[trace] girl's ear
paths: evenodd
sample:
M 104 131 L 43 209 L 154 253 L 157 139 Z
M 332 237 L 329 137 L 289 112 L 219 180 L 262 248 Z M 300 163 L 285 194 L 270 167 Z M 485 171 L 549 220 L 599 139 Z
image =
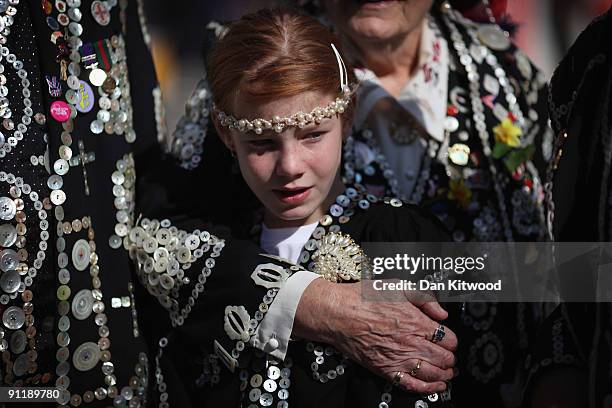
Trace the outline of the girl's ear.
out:
M 227 148 L 229 149 L 233 156 L 235 152 L 235 146 L 231 134 L 230 130 L 226 127 L 222 126 L 221 125 L 215 111 L 211 116 L 214 125 L 218 135 Z

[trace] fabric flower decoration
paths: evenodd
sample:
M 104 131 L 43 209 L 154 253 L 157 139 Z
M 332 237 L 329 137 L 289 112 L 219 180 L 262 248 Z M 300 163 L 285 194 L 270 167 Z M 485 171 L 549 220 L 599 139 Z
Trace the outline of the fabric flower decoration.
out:
M 458 204 L 464 208 L 468 207 L 471 201 L 472 196 L 472 192 L 470 188 L 466 186 L 465 182 L 463 178 L 456 180 L 452 178 L 449 182 L 449 188 L 448 197 L 450 200 L 454 200 L 458 202 Z
M 523 134 L 520 128 L 514 124 L 510 118 L 504 118 L 501 123 L 493 128 L 494 135 L 496 140 L 508 146 L 513 147 L 518 147 L 520 144 L 520 139 L 519 137 Z

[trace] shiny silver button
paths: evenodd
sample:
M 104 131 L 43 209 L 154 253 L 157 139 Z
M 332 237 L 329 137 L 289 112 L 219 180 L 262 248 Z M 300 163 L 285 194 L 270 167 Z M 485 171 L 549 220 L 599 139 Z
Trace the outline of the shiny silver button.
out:
M 25 321 L 25 314 L 22 309 L 16 306 L 11 306 L 4 311 L 3 316 L 3 323 L 5 327 L 12 330 L 16 330 L 22 327 Z
M 288 376 L 287 377 L 283 377 L 279 382 L 279 386 L 284 389 L 288 389 L 290 386 L 291 382 Z M 283 369 L 286 370 L 290 370 L 288 369 Z M 282 373 L 281 374 L 282 376 Z
M 80 271 L 84 271 L 89 265 L 90 258 L 91 254 L 91 250 L 88 242 L 83 239 L 81 239 L 74 243 L 72 254 L 72 262 L 75 268 Z
M 14 270 L 9 271 L 4 273 L 0 277 L 0 286 L 4 292 L 9 293 L 15 293 L 18 289 L 21 283 L 20 275 Z
M 73 105 L 77 104 L 79 100 L 79 97 L 76 91 L 71 89 L 65 92 L 67 93 L 65 95 L 67 102 Z
M 259 401 L 259 400 L 261 396 L 261 390 L 258 388 L 253 388 L 249 393 L 249 397 L 250 401 L 255 402 Z
M 70 327 L 70 320 L 68 316 L 67 315 L 63 315 L 58 321 L 58 329 L 61 331 L 68 331 L 68 330 Z
M 263 388 L 267 391 L 271 393 L 275 391 L 278 387 L 277 383 L 273 380 L 269 379 L 263 383 Z
M 62 205 L 66 200 L 66 195 L 64 191 L 62 190 L 53 190 L 50 195 L 51 202 L 55 205 Z
M 87 342 L 80 345 L 75 351 L 73 355 L 73 364 L 76 369 L 80 371 L 88 371 L 94 368 L 99 361 L 101 356 L 101 351 L 98 344 L 91 342 Z
M 68 172 L 69 168 L 69 165 L 67 161 L 63 159 L 59 159 L 54 162 L 54 166 L 53 167 L 56 174 L 60 175 L 64 175 Z
M 288 368 L 283 368 L 280 373 L 281 377 L 284 379 L 289 379 L 291 372 L 292 371 Z M 283 387 L 282 383 L 280 384 L 282 388 L 287 388 L 288 386 L 287 387 Z
M 428 404 L 425 401 L 421 400 L 417 400 L 415 403 L 415 408 L 428 408 Z
M 47 181 L 47 185 L 50 189 L 55 190 L 60 189 L 63 185 L 63 181 L 62 177 L 56 174 L 50 176 Z
M 275 380 L 281 377 L 281 371 L 279 367 L 275 366 L 271 365 L 273 366 L 268 367 L 267 374 L 269 379 Z
M 251 387 L 256 388 L 260 387 L 262 385 L 263 381 L 263 377 L 259 374 L 256 374 L 252 376 L 250 382 Z
M 21 354 L 15 361 L 13 367 L 13 373 L 17 376 L 22 376 L 26 374 L 28 367 L 28 363 L 29 363 L 27 354 Z
M 341 216 L 342 215 L 344 211 L 343 207 L 337 204 L 332 204 L 330 208 L 330 212 L 332 216 L 337 217 Z
M 427 397 L 429 401 L 434 402 L 438 401 L 439 397 L 438 393 L 434 393 L 427 396 Z
M 17 254 L 18 253 L 11 249 L 6 249 L 1 252 L 0 259 L 0 268 L 3 272 L 7 272 L 13 270 L 17 267 L 19 262 L 19 258 Z
M 69 345 L 71 339 L 69 333 L 65 332 L 59 332 L 56 338 L 56 340 L 57 344 L 61 347 L 65 347 Z
M 63 285 L 67 285 L 70 281 L 70 277 L 71 279 L 70 273 L 67 269 L 63 268 L 58 272 L 58 281 Z
M 173 288 L 175 284 L 174 278 L 171 277 L 167 274 L 162 274 L 160 277 L 159 282 L 163 289 L 169 290 Z
M 27 337 L 25 331 L 19 330 L 14 332 L 11 336 L 9 344 L 10 350 L 15 354 L 21 354 L 25 350 L 27 342 Z
M 111 235 L 109 239 L 109 246 L 114 249 L 117 249 L 121 247 L 122 243 L 122 239 L 117 235 Z
M 2 224 L 0 227 L 0 246 L 7 248 L 13 245 L 17 238 L 17 232 L 15 227 L 11 224 Z
M 118 171 L 116 171 L 112 173 L 111 178 L 114 184 L 121 185 L 125 181 L 125 177 L 124 174 Z
M 279 390 L 278 395 L 279 399 L 284 400 L 289 399 L 288 398 L 289 394 L 289 391 L 288 390 L 283 388 L 284 389 Z M 284 402 L 286 401 L 282 401 Z
M 97 114 L 97 118 L 100 122 L 104 123 L 109 122 L 110 118 L 110 112 L 109 112 L 106 110 L 99 110 Z
M 77 90 L 80 88 L 80 82 L 79 78 L 73 75 L 72 75 L 67 78 L 67 84 L 70 89 Z
M 273 402 L 274 399 L 272 395 L 268 393 L 265 393 L 261 395 L 259 401 L 262 406 L 267 407 L 271 406 Z
M 200 237 L 194 234 L 189 236 L 185 239 L 185 245 L 188 249 L 193 251 L 194 250 L 200 245 Z
M 16 206 L 14 202 L 11 198 L 7 197 L 0 197 L 0 219 L 5 220 L 9 220 L 13 219 L 16 213 Z
M 99 134 L 103 132 L 104 126 L 103 122 L 99 120 L 93 120 L 90 125 L 90 130 L 95 134 Z
M 78 37 L 79 36 L 83 33 L 83 28 L 81 24 L 76 22 L 71 22 L 68 27 L 71 34 Z

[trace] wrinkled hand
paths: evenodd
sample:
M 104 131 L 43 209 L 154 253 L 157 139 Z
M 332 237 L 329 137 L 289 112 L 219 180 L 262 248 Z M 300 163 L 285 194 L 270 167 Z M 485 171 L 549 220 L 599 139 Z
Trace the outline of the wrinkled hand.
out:
M 457 337 L 449 328 L 445 328 L 446 335 L 441 342 L 435 343 L 431 341 L 432 334 L 439 325 L 436 321 L 445 320 L 448 315 L 436 301 L 425 301 L 422 297 L 410 300 L 404 295 L 404 301 L 363 301 L 361 294 L 361 287 L 359 283 L 343 284 L 334 284 L 321 279 L 315 279 L 305 290 L 300 300 L 294 322 L 293 336 L 314 341 L 319 341 L 330 344 L 354 361 L 388 380 L 393 381 L 398 371 L 404 373 L 399 383 L 400 386 L 412 392 L 427 394 L 446 390 L 446 382 L 453 377 L 453 367 L 455 363 L 454 351 L 457 346 Z M 420 360 L 421 364 L 414 377 L 409 374 L 417 365 Z

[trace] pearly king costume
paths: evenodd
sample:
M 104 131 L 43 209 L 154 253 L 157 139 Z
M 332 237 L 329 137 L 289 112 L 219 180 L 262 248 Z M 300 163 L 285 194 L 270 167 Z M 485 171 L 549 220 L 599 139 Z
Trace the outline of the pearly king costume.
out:
M 128 187 L 134 182 L 133 157 L 158 144 L 155 117 L 155 77 L 146 41 L 140 4 L 135 1 L 29 1 L 0 1 L 1 58 L 0 83 L 2 126 L 0 137 L 0 335 L 0 382 L 3 386 L 56 387 L 60 394 L 53 406 L 144 406 L 149 372 L 146 344 L 139 330 L 130 261 L 122 241 L 134 216 L 134 195 Z M 33 406 L 46 406 L 41 402 L 34 402 Z

